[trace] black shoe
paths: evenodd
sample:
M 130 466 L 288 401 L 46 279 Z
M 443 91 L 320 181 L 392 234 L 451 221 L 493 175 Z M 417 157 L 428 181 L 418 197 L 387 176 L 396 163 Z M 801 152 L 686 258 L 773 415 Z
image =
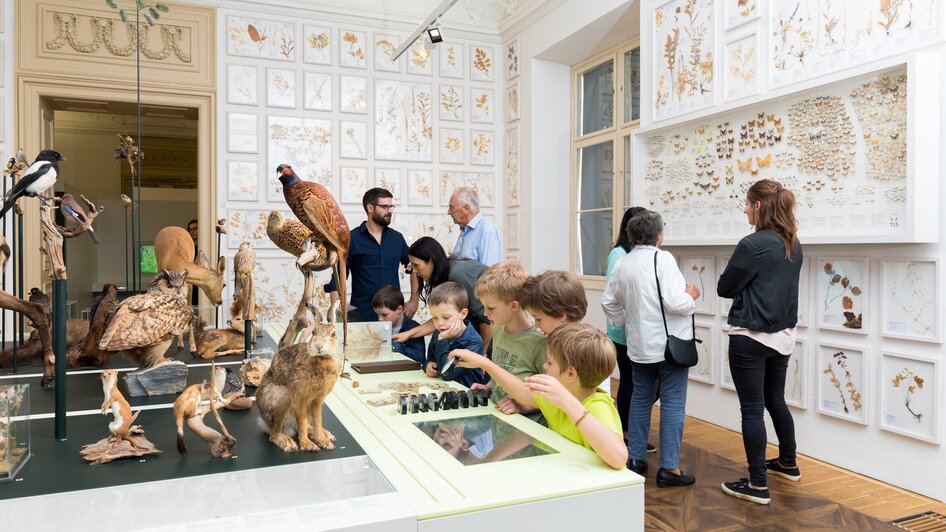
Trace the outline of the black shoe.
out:
M 641 460 L 629 459 L 627 464 L 627 468 L 636 473 L 642 475 L 646 472 L 648 468 L 648 464 L 646 460 Z
M 682 471 L 679 475 L 675 474 L 664 468 L 660 468 L 657 473 L 656 478 L 657 487 L 662 488 L 688 486 L 695 483 L 695 477 Z
M 649 453 L 656 453 L 657 449 L 655 446 L 649 443 L 647 443 L 646 448 L 646 452 Z
M 749 482 L 747 478 L 742 478 L 736 482 L 724 482 L 721 486 L 723 492 L 731 496 L 756 503 L 765 505 L 770 504 L 771 500 L 768 488 L 760 490 L 754 489 L 749 487 Z
M 791 467 L 786 467 L 780 464 L 778 458 L 772 459 L 766 461 L 766 468 L 769 473 L 785 478 L 791 481 L 798 482 L 801 477 L 799 468 L 797 466 Z

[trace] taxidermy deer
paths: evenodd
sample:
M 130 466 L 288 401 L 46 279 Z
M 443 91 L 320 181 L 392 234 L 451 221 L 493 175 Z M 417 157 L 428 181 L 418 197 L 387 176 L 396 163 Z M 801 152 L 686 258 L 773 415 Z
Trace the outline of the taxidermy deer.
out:
M 240 318 L 234 318 L 229 321 L 231 328 L 225 329 L 205 329 L 207 323 L 195 314 L 191 323 L 191 336 L 195 341 L 194 349 L 191 350 L 191 354 L 202 359 L 212 359 L 217 357 L 231 354 L 242 353 L 245 349 L 245 337 L 242 328 L 244 321 Z
M 189 429 L 210 445 L 212 455 L 216 457 L 227 457 L 232 454 L 236 441 L 228 431 L 217 411 L 218 407 L 226 407 L 228 400 L 221 395 L 227 382 L 227 369 L 219 368 L 212 364 L 210 381 L 205 380 L 200 384 L 192 385 L 185 389 L 173 404 L 173 408 L 177 429 L 177 447 L 179 454 L 188 455 L 184 439 L 183 427 L 186 422 Z M 205 425 L 203 421 L 204 415 L 212 411 L 223 433 L 217 431 Z
M 202 250 L 194 262 L 195 250 L 193 240 L 185 229 L 178 227 L 170 226 L 164 228 L 156 235 L 154 244 L 155 254 L 159 269 L 165 269 L 179 272 L 187 270 L 186 280 L 189 285 L 198 287 L 202 290 L 215 306 L 222 303 L 222 290 L 225 284 L 226 257 L 220 257 L 214 269 Z
M 259 409 L 261 426 L 269 435 L 270 440 L 286 453 L 298 450 L 314 451 L 334 449 L 334 436 L 322 426 L 322 408 L 325 397 L 329 394 L 338 378 L 341 370 L 339 361 L 340 347 L 337 337 L 333 313 L 329 323 L 316 323 L 306 328 L 301 335 L 302 342 L 279 349 L 268 372 L 264 375 L 256 393 L 256 403 Z M 298 434 L 298 444 L 291 438 Z
M 114 440 L 118 440 L 125 439 L 133 422 L 140 413 L 140 410 L 132 416 L 130 405 L 119 390 L 117 382 L 119 373 L 115 370 L 103 370 L 101 377 L 105 399 L 101 408 L 103 416 L 107 414 L 109 408 L 111 408 L 114 419 L 108 426 Z

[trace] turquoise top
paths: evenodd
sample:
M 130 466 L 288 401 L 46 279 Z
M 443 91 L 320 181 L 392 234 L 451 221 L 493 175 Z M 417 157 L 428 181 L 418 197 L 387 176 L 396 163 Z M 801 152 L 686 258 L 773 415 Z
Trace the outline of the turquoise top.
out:
M 624 323 L 617 325 L 606 319 L 606 329 L 607 335 L 612 341 L 626 346 L 626 336 Z M 628 254 L 621 246 L 615 246 L 608 255 L 606 274 L 606 285 L 608 284 L 612 270 L 618 261 Z

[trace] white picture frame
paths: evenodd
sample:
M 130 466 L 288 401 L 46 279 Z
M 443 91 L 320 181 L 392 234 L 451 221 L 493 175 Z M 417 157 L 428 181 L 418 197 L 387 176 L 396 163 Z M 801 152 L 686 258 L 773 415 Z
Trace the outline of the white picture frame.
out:
M 461 85 L 439 85 L 439 120 L 444 121 L 460 122 L 464 121 L 464 108 L 466 103 L 465 96 L 465 88 Z
M 730 337 L 728 333 L 729 328 L 722 328 L 717 336 L 719 340 L 718 344 L 720 348 L 719 353 L 719 383 L 720 387 L 734 392 L 736 389 L 733 379 L 729 362 L 730 355 L 729 350 L 729 343 Z
M 328 65 L 332 65 L 333 49 L 333 31 L 331 27 L 303 25 L 303 62 L 311 64 Z
M 868 334 L 870 319 L 870 260 L 865 257 L 820 257 L 817 262 L 816 276 L 813 281 L 818 286 L 816 304 L 819 328 L 859 334 Z
M 230 104 L 255 106 L 259 104 L 258 93 L 258 70 L 256 66 L 231 63 L 227 65 L 227 103 Z
M 717 278 L 716 271 L 716 257 L 708 255 L 703 256 L 689 255 L 680 255 L 679 260 L 679 268 L 687 284 L 693 284 L 699 288 L 701 293 L 696 300 L 696 312 L 702 314 L 716 314 L 716 289 L 715 282 Z
M 880 425 L 882 429 L 909 437 L 936 444 L 940 443 L 941 437 L 940 409 L 943 403 L 940 383 L 941 373 L 940 364 L 938 358 L 914 355 L 910 356 L 883 351 L 880 366 Z
M 675 13 L 682 12 L 688 0 L 668 0 L 653 4 L 653 8 L 646 8 L 642 16 L 650 17 L 651 41 L 662 53 L 652 53 L 651 73 L 652 115 L 655 122 L 707 108 L 716 103 L 718 94 L 717 67 L 715 56 L 717 52 L 716 10 L 713 0 L 697 0 L 692 13 L 693 20 L 688 25 L 698 29 L 700 33 L 676 31 L 676 42 L 679 49 L 671 52 L 672 56 L 698 57 L 697 64 L 690 63 L 684 67 L 693 70 L 692 75 L 696 81 L 688 92 L 684 93 L 682 88 L 678 91 L 673 79 L 677 74 L 665 58 L 664 45 L 674 33 Z M 702 66 L 707 62 L 711 64 L 709 68 Z
M 724 29 L 727 31 L 740 27 L 750 22 L 757 20 L 761 17 L 761 10 L 765 1 L 755 0 L 746 0 L 744 6 L 740 6 L 740 0 L 723 0 L 723 17 Z
M 508 43 L 504 46 L 505 54 L 504 62 L 505 72 L 505 78 L 507 81 L 512 80 L 518 77 L 520 73 L 519 40 L 518 38 Z
M 811 302 L 810 277 L 811 266 L 807 261 L 803 261 L 799 274 L 798 304 L 797 325 L 803 327 L 808 327 L 810 322 Z
M 340 75 L 340 106 L 339 110 L 344 113 L 361 114 L 367 114 L 368 102 L 369 98 L 368 91 L 368 81 L 366 77 L 356 76 Z
M 465 79 L 465 46 L 461 43 L 448 43 L 444 42 L 439 44 L 438 57 L 439 74 L 441 78 Z
M 295 23 L 251 17 L 227 15 L 227 54 L 233 56 L 250 57 L 264 59 L 295 62 Z
M 399 37 L 392 34 L 374 33 L 374 70 L 385 72 L 401 72 L 404 54 L 396 60 L 392 61 L 391 57 L 399 45 L 400 41 Z
M 788 366 L 786 373 L 784 396 L 787 405 L 802 409 L 808 409 L 808 397 L 809 353 L 807 340 L 797 338 L 795 344 L 793 351 L 788 360 Z
M 495 155 L 495 135 L 493 131 L 479 130 L 471 130 L 470 154 L 470 159 L 471 165 L 490 166 L 494 165 Z
M 433 193 L 435 188 L 434 183 L 434 174 L 432 170 L 426 169 L 408 169 L 407 174 L 407 202 L 410 207 L 432 207 L 434 203 Z
M 519 205 L 520 184 L 520 162 L 519 127 L 516 125 L 506 129 L 505 146 L 504 146 L 506 154 L 505 161 L 505 189 L 506 205 L 509 207 Z
M 717 306 L 719 314 L 724 320 L 728 318 L 728 314 L 732 304 L 732 299 L 722 297 L 717 295 Z M 728 264 L 730 259 L 730 255 L 726 255 L 717 257 L 717 262 L 716 273 L 717 271 L 716 281 L 717 285 L 721 276 Z
M 401 170 L 398 168 L 375 168 L 375 186 L 381 188 L 385 189 L 392 193 L 393 197 L 393 202 L 398 205 L 401 201 Z
M 758 33 L 753 32 L 730 40 L 725 44 L 723 54 L 723 99 L 728 103 L 761 93 L 761 78 L 760 41 Z
M 433 74 L 434 50 L 426 45 L 423 38 L 417 40 L 412 44 L 404 55 L 407 57 L 407 74 L 431 76 Z
M 340 177 L 340 203 L 347 204 L 362 205 L 362 200 L 365 192 L 369 189 L 367 177 L 367 168 L 363 167 L 347 166 L 343 165 L 339 167 Z
M 235 153 L 258 153 L 258 115 L 254 114 L 229 112 L 227 115 L 228 123 L 228 152 Z
M 281 164 L 289 164 L 302 180 L 316 182 L 331 190 L 333 169 L 333 121 L 324 119 L 268 115 L 267 120 L 267 168 L 274 169 Z M 282 186 L 274 172 L 267 172 L 267 201 L 283 201 Z
M 464 154 L 466 150 L 465 135 L 465 129 L 441 127 L 439 133 L 440 137 L 439 142 L 439 162 L 445 164 L 464 164 Z
M 870 383 L 870 364 L 868 358 L 868 353 L 865 349 L 828 343 L 823 343 L 818 346 L 816 373 L 817 377 L 817 411 L 825 415 L 864 425 L 869 423 L 868 411 L 871 398 L 867 387 Z
M 716 361 L 714 355 L 717 352 L 716 347 L 720 341 L 716 338 L 715 329 L 709 324 L 697 323 L 695 329 L 695 338 L 702 340 L 702 342 L 696 342 L 698 357 L 698 361 L 696 365 L 688 369 L 688 379 L 710 385 L 715 385 L 716 375 Z
M 506 89 L 505 106 L 505 116 L 506 122 L 512 122 L 518 120 L 520 117 L 520 104 L 519 83 L 515 82 L 508 85 Z
M 352 159 L 367 159 L 369 152 L 367 138 L 367 123 L 358 121 L 350 121 L 342 120 L 339 124 L 339 130 L 338 134 L 340 146 L 339 158 Z
M 470 122 L 477 123 L 494 123 L 495 99 L 493 89 L 470 88 L 470 103 L 469 110 Z
M 227 163 L 227 199 L 230 201 L 249 201 L 254 202 L 258 200 L 259 186 L 259 174 L 258 163 L 254 161 L 229 160 Z
M 520 234 L 519 213 L 517 212 L 506 214 L 506 221 L 505 234 L 506 245 L 507 249 L 520 250 Z
M 330 112 L 333 106 L 333 79 L 332 74 L 320 72 L 313 72 L 307 71 L 303 73 L 303 108 L 306 110 L 325 111 Z
M 350 30 L 339 28 L 338 33 L 339 37 L 338 41 L 339 65 L 348 68 L 366 69 L 368 64 L 367 37 L 366 32 Z
M 883 336 L 918 341 L 937 343 L 942 343 L 942 273 L 940 259 L 935 257 L 921 258 L 911 258 L 892 257 L 881 259 L 881 332 Z
M 470 80 L 475 81 L 490 82 L 494 80 L 495 64 L 495 50 L 492 46 L 475 44 L 470 44 Z
M 296 71 L 289 69 L 266 68 L 267 78 L 267 107 L 284 108 L 297 108 L 296 95 Z
M 434 103 L 431 84 L 408 81 L 386 80 L 375 78 L 375 124 L 374 147 L 376 159 L 419 162 L 432 162 L 433 133 L 432 116 Z

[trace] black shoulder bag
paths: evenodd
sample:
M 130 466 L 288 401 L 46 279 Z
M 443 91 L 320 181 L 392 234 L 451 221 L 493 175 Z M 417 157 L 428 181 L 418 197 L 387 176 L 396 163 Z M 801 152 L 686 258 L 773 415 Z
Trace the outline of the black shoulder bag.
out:
M 657 270 L 657 257 L 658 251 L 654 253 L 654 263 L 655 277 L 657 281 L 657 288 L 663 322 L 667 339 L 664 355 L 666 362 L 672 365 L 687 368 L 695 366 L 698 362 L 698 355 L 696 347 L 696 342 L 703 343 L 695 337 L 695 316 L 691 314 L 691 321 L 693 329 L 693 339 L 686 340 L 678 338 L 669 334 L 659 282 L 659 276 Z

